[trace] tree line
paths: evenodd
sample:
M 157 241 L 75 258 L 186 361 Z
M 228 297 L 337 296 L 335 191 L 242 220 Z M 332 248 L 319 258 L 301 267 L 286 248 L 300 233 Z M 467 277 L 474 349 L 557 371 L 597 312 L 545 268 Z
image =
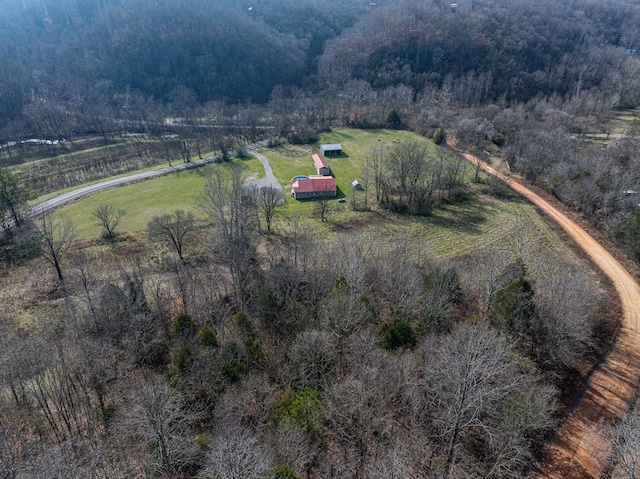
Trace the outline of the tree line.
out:
M 274 0 L 254 5 L 249 2 L 132 2 L 125 0 L 71 2 L 32 1 L 9 2 L 0 21 L 2 79 L 0 83 L 0 138 L 7 139 L 27 138 L 34 134 L 46 138 L 70 138 L 84 134 L 116 130 L 126 123 L 139 129 L 172 115 L 182 116 L 192 108 L 218 102 L 229 108 L 254 103 L 263 104 L 283 89 L 294 97 L 302 92 L 316 103 L 313 111 L 325 110 L 333 121 L 332 102 L 346 103 L 347 114 L 337 118 L 354 124 L 383 123 L 393 109 L 402 109 L 407 101 L 421 107 L 433 102 L 469 108 L 493 103 L 507 105 L 543 97 L 579 98 L 605 92 L 608 107 L 638 104 L 636 58 L 626 52 L 636 49 L 637 4 L 619 1 L 605 3 L 587 0 L 531 2 L 486 0 L 457 2 L 457 9 L 445 2 L 376 2 L 376 6 L 333 0 L 323 2 Z M 375 104 L 377 119 L 360 111 L 365 104 Z

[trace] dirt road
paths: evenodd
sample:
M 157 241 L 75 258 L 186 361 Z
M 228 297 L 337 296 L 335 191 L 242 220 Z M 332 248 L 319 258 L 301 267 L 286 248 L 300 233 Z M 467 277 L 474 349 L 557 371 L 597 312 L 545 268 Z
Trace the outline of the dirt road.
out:
M 540 477 L 546 479 L 571 479 L 598 478 L 603 445 L 594 443 L 587 433 L 589 426 L 596 423 L 601 419 L 614 420 L 627 408 L 640 379 L 640 286 L 627 270 L 600 244 L 581 227 L 538 195 L 514 180 L 503 175 L 481 161 L 480 168 L 487 173 L 501 178 L 515 191 L 528 199 L 566 231 L 591 259 L 611 280 L 619 295 L 623 311 L 622 328 L 618 339 L 604 362 L 592 376 L 582 399 L 559 430 L 552 445 L 547 462 L 544 466 Z M 464 154 L 467 159 L 475 165 L 480 161 L 472 155 Z

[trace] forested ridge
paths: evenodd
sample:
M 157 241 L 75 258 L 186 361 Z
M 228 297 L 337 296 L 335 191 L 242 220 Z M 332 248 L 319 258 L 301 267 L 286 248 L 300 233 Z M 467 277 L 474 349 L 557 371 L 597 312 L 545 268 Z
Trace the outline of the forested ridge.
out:
M 414 225 L 406 235 L 384 225 L 407 221 L 447 221 L 435 215 L 439 208 L 516 201 L 500 181 L 467 172 L 451 149 L 428 149 L 426 140 L 372 145 L 360 173 L 365 196 L 350 202 L 351 222 L 331 219 L 331 203 L 316 201 L 309 219 L 283 213 L 279 191 L 247 190 L 232 158 L 248 143 L 264 139 L 271 145 L 315 143 L 334 127 L 405 129 L 498 163 L 566 205 L 636 262 L 640 262 L 640 117 L 633 108 L 640 104 L 640 5 L 639 1 L 555 0 L 366 1 L 354 0 L 0 0 L 0 213 L 2 236 L 0 387 L 0 477 L 32 477 L 363 478 L 525 477 L 535 474 L 550 435 L 615 337 L 617 308 L 605 281 L 570 250 L 531 240 L 531 218 L 514 218 L 511 233 L 479 251 L 450 258 L 432 256 Z M 198 217 L 179 206 L 127 233 L 118 227 L 126 212 L 102 203 L 91 215 L 104 236 L 77 241 L 71 219 L 57 211 L 34 217 L 24 215 L 29 201 L 39 195 L 163 162 L 190 162 L 212 152 L 221 154 L 198 197 Z M 638 415 L 628 414 L 618 430 L 606 430 L 613 452 L 602 461 L 615 478 L 627 460 L 621 437 L 632 436 Z
M 316 92 L 345 87 L 346 82 L 363 80 L 376 91 L 402 86 L 411 88 L 415 95 L 432 94 L 437 90 L 452 95 L 463 106 L 530 100 L 540 95 L 565 97 L 594 89 L 605 91 L 609 106 L 634 106 L 637 102 L 637 78 L 630 74 L 626 49 L 637 48 L 638 5 L 633 2 L 566 1 L 460 1 L 454 9 L 449 2 L 427 1 L 370 2 L 327 0 L 322 2 L 281 0 L 229 2 L 219 0 L 186 2 L 164 1 L 89 0 L 56 2 L 45 0 L 22 2 L 5 1 L 0 23 L 2 76 L 0 86 L 4 138 L 38 133 L 38 117 L 45 115 L 60 123 L 73 122 L 73 126 L 56 132 L 62 136 L 85 132 L 91 117 L 109 115 L 119 118 L 127 108 L 151 110 L 177 101 L 180 92 L 188 91 L 186 107 L 213 101 L 266 103 L 275 86 L 294 87 Z

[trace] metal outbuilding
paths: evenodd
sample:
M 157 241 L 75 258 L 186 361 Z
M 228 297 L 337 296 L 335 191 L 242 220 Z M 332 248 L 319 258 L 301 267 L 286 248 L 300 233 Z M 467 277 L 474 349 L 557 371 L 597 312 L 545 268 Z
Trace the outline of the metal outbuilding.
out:
M 313 154 L 312 157 L 314 165 L 319 176 L 330 176 L 330 169 L 325 159 L 322 155 L 317 154 Z
M 341 156 L 342 154 L 342 149 L 341 144 L 324 144 L 320 146 L 320 147 L 322 155 L 327 156 Z

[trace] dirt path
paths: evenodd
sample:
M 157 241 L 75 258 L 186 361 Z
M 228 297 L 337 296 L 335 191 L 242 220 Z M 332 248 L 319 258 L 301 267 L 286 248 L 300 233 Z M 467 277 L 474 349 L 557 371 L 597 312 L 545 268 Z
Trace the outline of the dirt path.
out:
M 576 479 L 600 477 L 598 472 L 601 465 L 599 461 L 603 447 L 586 436 L 590 425 L 597 423 L 600 419 L 611 420 L 618 418 L 622 412 L 626 410 L 640 379 L 640 287 L 637 282 L 620 263 L 600 244 L 581 227 L 538 195 L 514 180 L 503 175 L 481 161 L 480 168 L 487 173 L 501 178 L 515 191 L 528 199 L 564 229 L 587 254 L 591 259 L 611 280 L 619 295 L 624 315 L 620 335 L 608 356 L 591 378 L 584 396 L 557 433 L 542 471 L 540 478 Z M 479 160 L 470 154 L 462 154 L 476 166 Z

